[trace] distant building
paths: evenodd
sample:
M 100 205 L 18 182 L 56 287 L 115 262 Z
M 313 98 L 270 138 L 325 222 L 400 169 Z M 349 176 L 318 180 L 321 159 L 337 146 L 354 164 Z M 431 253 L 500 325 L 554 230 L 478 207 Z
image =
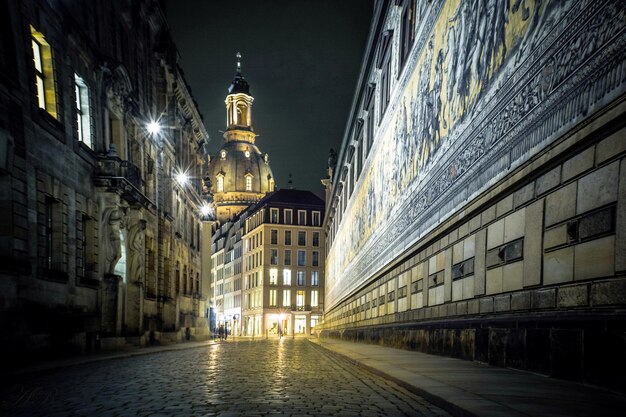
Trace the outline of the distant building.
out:
M 224 144 L 215 156 L 210 161 L 206 177 L 210 182 L 216 210 L 216 217 L 219 222 L 224 222 L 232 218 L 252 204 L 256 203 L 268 193 L 274 190 L 275 182 L 269 163 L 269 157 L 267 153 L 262 153 L 256 145 L 256 135 L 252 126 L 252 104 L 254 99 L 250 93 L 250 86 L 241 73 L 240 54 L 236 54 L 238 58 L 236 75 L 228 89 L 228 94 L 225 101 L 227 116 L 227 126 L 224 135 Z
M 347 131 L 332 173 L 325 226 L 327 238 L 325 334 L 350 340 L 363 340 L 518 368 L 625 390 L 626 352 L 623 328 L 626 303 L 626 129 L 626 19 L 622 0 L 552 2 L 377 0 Z
M 3 351 L 27 353 L 42 350 L 61 352 L 114 348 L 128 343 L 141 344 L 207 337 L 204 290 L 201 286 L 202 178 L 205 144 L 209 138 L 177 62 L 177 53 L 157 2 L 148 0 L 135 1 L 87 2 L 25 0 L 0 2 L 0 203 L 2 210 L 0 221 L 0 341 Z
M 324 202 L 312 192 L 292 189 L 281 189 L 264 198 L 245 213 L 245 226 L 243 241 L 242 331 L 243 335 L 276 335 L 283 334 L 310 335 L 320 321 L 324 304 L 324 240 L 321 226 L 324 213 Z

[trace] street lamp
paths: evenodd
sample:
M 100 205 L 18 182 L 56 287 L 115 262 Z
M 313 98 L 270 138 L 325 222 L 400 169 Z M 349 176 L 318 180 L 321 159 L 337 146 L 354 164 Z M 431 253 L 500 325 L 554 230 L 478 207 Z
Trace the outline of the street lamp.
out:
M 161 128 L 160 124 L 156 121 L 150 121 L 152 122 L 148 123 L 147 128 L 148 132 L 153 135 L 159 134 L 161 130 Z
M 182 186 L 186 185 L 188 183 L 189 179 L 189 177 L 186 172 L 181 172 L 176 175 L 176 181 Z

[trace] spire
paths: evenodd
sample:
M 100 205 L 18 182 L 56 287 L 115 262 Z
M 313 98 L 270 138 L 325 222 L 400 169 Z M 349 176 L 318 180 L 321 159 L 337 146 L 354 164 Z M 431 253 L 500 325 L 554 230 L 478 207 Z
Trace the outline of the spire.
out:
M 231 84 L 228 89 L 229 94 L 243 93 L 250 96 L 250 89 L 249 85 L 242 75 L 241 72 L 241 58 L 242 56 L 240 52 L 237 52 L 236 55 L 237 61 L 236 70 L 236 74 Z

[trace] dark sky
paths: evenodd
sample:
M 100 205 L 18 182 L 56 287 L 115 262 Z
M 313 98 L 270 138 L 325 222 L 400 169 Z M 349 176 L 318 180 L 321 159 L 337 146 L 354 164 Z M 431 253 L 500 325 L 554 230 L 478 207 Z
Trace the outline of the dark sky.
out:
M 211 137 L 210 150 L 214 155 L 223 142 L 221 131 L 225 129 L 226 118 L 224 102 L 228 87 L 235 74 L 237 50 L 242 53 L 242 74 L 250 84 L 255 101 L 253 107 L 253 127 L 258 135 L 256 143 L 262 152 L 268 152 L 277 187 L 287 187 L 288 175 L 292 172 L 294 188 L 311 190 L 319 194 L 321 189 L 320 179 L 325 176 L 329 148 L 340 146 L 358 77 L 373 7 L 373 0 L 183 0 L 166 0 L 166 15 L 181 57 L 180 63 L 204 118 L 205 125 Z

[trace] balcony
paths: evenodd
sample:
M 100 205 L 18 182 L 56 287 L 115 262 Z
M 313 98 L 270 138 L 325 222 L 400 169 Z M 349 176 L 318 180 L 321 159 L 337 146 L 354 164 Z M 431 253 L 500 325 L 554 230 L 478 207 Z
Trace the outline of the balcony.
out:
M 109 154 L 100 158 L 97 170 L 94 177 L 94 184 L 98 187 L 104 187 L 110 192 L 120 192 L 121 196 L 127 201 L 132 204 L 138 204 L 150 208 L 155 209 L 155 205 L 143 192 L 141 170 L 130 161 L 122 160 L 118 156 Z

